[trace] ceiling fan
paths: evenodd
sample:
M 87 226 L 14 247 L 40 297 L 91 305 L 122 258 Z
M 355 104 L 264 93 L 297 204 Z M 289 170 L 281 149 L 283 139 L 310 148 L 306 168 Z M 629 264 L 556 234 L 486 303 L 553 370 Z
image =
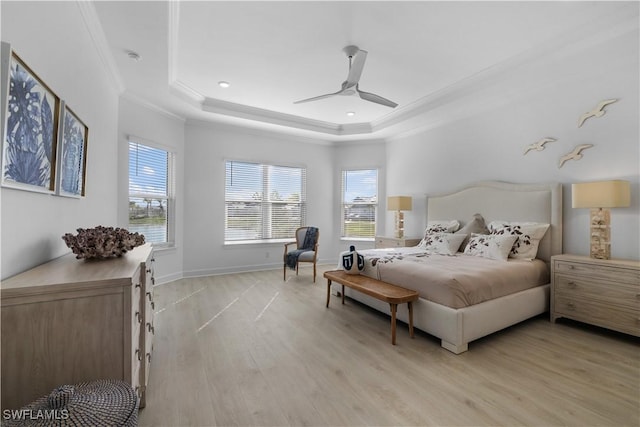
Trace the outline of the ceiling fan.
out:
M 296 104 L 319 100 L 339 95 L 342 96 L 349 96 L 356 95 L 365 100 L 393 108 L 395 108 L 398 104 L 380 96 L 375 94 L 359 90 L 359 82 L 367 56 L 367 51 L 361 50 L 357 46 L 350 45 L 342 49 L 349 59 L 349 72 L 346 80 L 343 82 L 340 90 L 334 93 L 314 97 L 293 102 Z

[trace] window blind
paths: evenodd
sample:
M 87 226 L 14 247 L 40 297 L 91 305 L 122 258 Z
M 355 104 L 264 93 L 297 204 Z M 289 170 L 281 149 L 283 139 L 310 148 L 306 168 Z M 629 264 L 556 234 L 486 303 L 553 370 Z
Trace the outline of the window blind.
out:
M 363 238 L 371 238 L 375 237 L 377 202 L 377 178 L 378 174 L 376 169 L 368 169 L 366 170 L 344 170 L 342 173 L 342 237 Z
M 137 142 L 129 141 L 129 231 L 136 232 L 144 235 L 147 242 L 156 243 L 168 243 L 169 213 L 170 194 L 169 189 L 169 179 L 170 155 L 167 151 L 144 145 Z
M 306 169 L 302 168 L 235 161 L 227 161 L 225 167 L 225 241 L 245 241 L 290 238 L 295 235 L 295 230 L 306 222 Z

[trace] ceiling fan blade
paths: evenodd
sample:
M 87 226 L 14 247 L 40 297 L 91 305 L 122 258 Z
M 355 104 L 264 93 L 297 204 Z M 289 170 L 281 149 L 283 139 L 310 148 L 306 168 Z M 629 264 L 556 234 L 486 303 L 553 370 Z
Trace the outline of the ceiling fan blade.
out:
M 357 91 L 361 99 L 376 103 L 393 108 L 395 108 L 398 104 L 391 101 L 387 99 L 375 94 L 362 91 L 356 88 Z
M 350 67 L 348 75 L 346 81 L 346 87 L 351 87 L 357 84 L 359 81 L 363 70 L 367 55 L 367 51 L 359 50 L 352 58 Z
M 323 99 L 331 97 L 337 95 L 341 93 L 341 91 L 338 91 L 338 92 L 314 97 L 301 100 L 293 102 L 295 103 L 293 104 L 297 104 L 309 102 Z

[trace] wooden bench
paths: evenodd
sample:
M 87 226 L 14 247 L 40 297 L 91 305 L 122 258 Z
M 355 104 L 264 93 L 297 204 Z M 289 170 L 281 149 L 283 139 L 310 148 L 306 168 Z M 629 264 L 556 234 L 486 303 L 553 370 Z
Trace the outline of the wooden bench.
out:
M 326 271 L 323 276 L 327 279 L 327 296 L 326 307 L 329 307 L 331 285 L 333 280 L 342 285 L 342 304 L 344 304 L 344 290 L 345 286 L 370 296 L 384 302 L 389 303 L 391 312 L 391 339 L 392 345 L 396 345 L 396 320 L 397 304 L 408 303 L 409 331 L 410 337 L 414 338 L 413 325 L 413 311 L 412 302 L 418 300 L 419 296 L 418 292 L 375 279 L 362 275 L 351 275 L 342 270 Z

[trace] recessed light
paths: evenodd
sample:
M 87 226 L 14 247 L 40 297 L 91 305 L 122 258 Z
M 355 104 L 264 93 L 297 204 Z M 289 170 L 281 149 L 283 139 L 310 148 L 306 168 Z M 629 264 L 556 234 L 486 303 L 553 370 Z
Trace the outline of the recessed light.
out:
M 221 88 L 226 88 L 230 87 L 230 83 L 225 81 L 219 81 L 218 84 Z
M 345 113 L 347 114 L 346 115 L 351 117 L 356 115 L 357 114 L 353 111 L 349 111 Z

